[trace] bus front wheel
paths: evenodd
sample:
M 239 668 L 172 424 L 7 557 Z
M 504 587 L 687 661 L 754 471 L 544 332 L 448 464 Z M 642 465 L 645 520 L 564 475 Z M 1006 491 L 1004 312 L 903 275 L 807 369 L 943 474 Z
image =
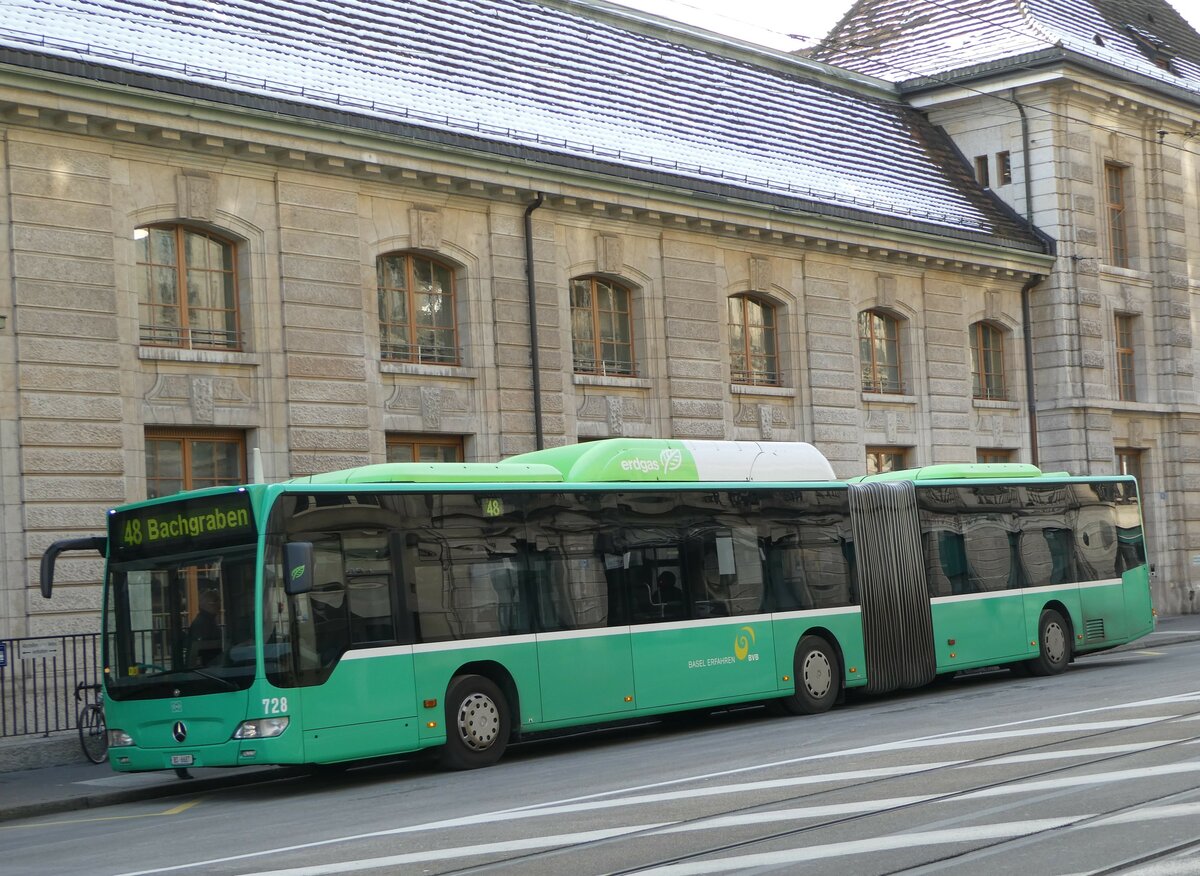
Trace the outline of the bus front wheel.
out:
M 785 713 L 796 715 L 821 713 L 829 710 L 836 701 L 840 688 L 840 662 L 832 646 L 823 637 L 810 635 L 802 638 L 797 646 L 794 661 L 795 693 L 779 700 L 779 705 Z
M 1061 614 L 1053 609 L 1045 609 L 1040 616 L 1038 633 L 1039 653 L 1037 657 L 1026 662 L 1025 666 L 1030 673 L 1037 676 L 1047 676 L 1059 674 L 1066 669 L 1071 657 L 1071 642 L 1069 629 Z
M 486 677 L 478 675 L 461 675 L 452 679 L 445 698 L 445 713 L 447 740 L 442 750 L 442 763 L 451 769 L 464 770 L 488 766 L 498 761 L 506 748 L 511 729 L 511 718 L 506 700 L 499 687 Z

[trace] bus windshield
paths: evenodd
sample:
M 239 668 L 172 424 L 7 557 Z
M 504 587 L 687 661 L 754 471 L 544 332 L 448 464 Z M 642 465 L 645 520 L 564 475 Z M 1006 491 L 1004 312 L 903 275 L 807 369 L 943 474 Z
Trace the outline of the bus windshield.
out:
M 109 538 L 110 552 L 105 588 L 105 665 L 109 695 L 116 700 L 187 696 L 247 689 L 255 677 L 255 591 L 256 545 L 248 498 L 242 493 L 188 499 L 121 512 L 110 518 Z

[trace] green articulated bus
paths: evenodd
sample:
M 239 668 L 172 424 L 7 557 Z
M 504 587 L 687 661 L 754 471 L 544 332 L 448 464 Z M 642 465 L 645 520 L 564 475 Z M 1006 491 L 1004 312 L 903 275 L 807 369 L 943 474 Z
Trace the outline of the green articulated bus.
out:
M 822 453 L 805 443 L 612 439 L 526 453 L 499 463 L 374 465 L 276 483 L 205 489 L 110 510 L 106 535 L 55 542 L 42 560 L 42 594 L 50 596 L 56 556 L 67 550 L 96 550 L 106 557 L 103 617 L 104 688 L 112 765 L 122 771 L 263 764 L 326 764 L 439 747 L 448 767 L 469 769 L 494 763 L 512 739 L 535 732 L 760 700 L 793 714 L 827 711 L 849 687 L 880 693 L 924 685 L 940 674 L 1003 664 L 1042 676 L 1062 672 L 1076 654 L 1111 648 L 1151 632 L 1154 623 L 1136 482 L 1128 477 L 1069 477 L 1022 464 L 945 465 L 839 481 Z

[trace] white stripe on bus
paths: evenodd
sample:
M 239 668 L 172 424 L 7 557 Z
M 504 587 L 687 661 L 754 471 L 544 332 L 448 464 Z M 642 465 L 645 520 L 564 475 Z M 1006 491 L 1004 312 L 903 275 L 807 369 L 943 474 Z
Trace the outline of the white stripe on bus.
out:
M 938 604 L 957 602 L 1005 598 L 1019 598 L 1024 594 L 1033 594 L 1047 596 L 1052 594 L 1065 593 L 1069 594 L 1082 589 L 1105 588 L 1121 585 L 1120 579 L 1107 579 L 1099 581 L 1071 584 L 1050 585 L 1017 589 L 1008 589 L 942 596 L 932 596 L 931 601 Z

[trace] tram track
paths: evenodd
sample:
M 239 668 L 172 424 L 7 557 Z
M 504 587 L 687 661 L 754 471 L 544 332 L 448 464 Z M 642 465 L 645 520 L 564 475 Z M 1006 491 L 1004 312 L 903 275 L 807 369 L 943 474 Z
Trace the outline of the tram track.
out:
M 693 818 L 672 822 L 668 828 L 661 825 L 612 837 L 559 848 L 540 850 L 484 864 L 442 871 L 443 876 L 461 876 L 515 867 L 514 873 L 533 864 L 546 864 L 585 850 L 597 850 L 671 832 L 699 831 L 703 824 L 731 816 L 776 810 L 801 802 L 812 804 L 830 796 L 882 788 L 898 782 L 930 777 L 1053 750 L 1066 744 L 1099 741 L 1135 729 L 1139 730 L 1200 719 L 1200 705 L 1192 709 L 1133 725 L 1126 725 L 949 763 L 936 764 L 927 770 L 916 769 L 901 774 L 874 777 L 809 792 L 794 794 L 749 806 L 731 806 Z M 731 842 L 715 843 L 681 854 L 661 856 L 627 867 L 602 871 L 603 876 L 621 876 L 682 864 L 716 855 L 738 853 L 768 843 L 785 841 L 824 830 L 866 824 L 869 820 L 948 803 L 987 792 L 1050 779 L 1061 774 L 1103 765 L 1127 762 L 1132 758 L 1200 741 L 1200 733 L 1097 757 L 1079 759 L 1042 770 L 1032 770 L 998 781 L 982 782 L 942 794 L 934 794 L 896 805 L 887 805 L 857 813 L 812 821 L 804 825 Z M 977 846 L 965 852 L 893 871 L 899 873 L 913 873 L 921 868 L 998 848 L 1015 838 Z M 1110 818 L 1131 807 L 1121 807 L 1093 814 L 1095 819 Z M 526 807 L 531 813 L 569 802 Z M 1105 872 L 1118 873 L 1141 862 L 1134 861 Z M 675 785 L 712 778 L 706 776 L 672 781 Z M 1019 838 L 1025 842 L 1038 831 Z M 942 734 L 949 739 L 960 734 Z
M 925 862 L 919 865 L 889 871 L 879 876 L 922 876 L 942 867 L 964 865 L 976 859 L 997 853 L 1013 843 L 1027 843 L 1049 831 L 1037 831 L 1012 839 L 986 844 L 962 853 L 944 856 L 935 861 Z M 1194 839 L 1175 844 L 1089 872 L 1087 876 L 1112 876 L 1130 873 L 1132 868 L 1167 859 L 1174 855 L 1192 848 L 1200 848 L 1200 839 Z M 1092 826 L 1143 810 L 1148 806 L 1146 802 L 1117 807 L 1081 818 L 1070 825 L 1072 829 Z M 1200 798 L 1200 789 L 1194 788 L 1172 794 L 1154 802 L 1155 808 L 1169 808 L 1171 804 L 1164 802 L 1182 798 Z M 1177 744 L 1186 744 L 1186 740 L 1179 740 Z

